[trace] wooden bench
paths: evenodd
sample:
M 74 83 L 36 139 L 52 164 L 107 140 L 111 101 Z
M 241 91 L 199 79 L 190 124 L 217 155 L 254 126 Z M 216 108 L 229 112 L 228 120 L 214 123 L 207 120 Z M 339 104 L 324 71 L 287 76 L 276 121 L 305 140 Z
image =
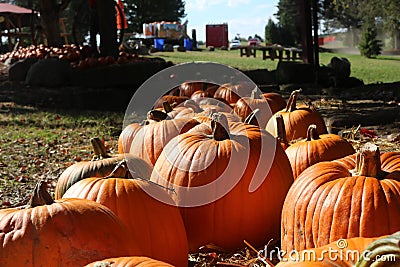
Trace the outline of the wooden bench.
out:
M 245 56 L 249 57 L 251 56 L 256 57 L 256 55 L 257 47 L 253 46 L 241 46 L 239 47 L 240 53 L 240 55 L 241 57 L 245 55 Z
M 278 59 L 279 61 L 284 60 L 290 61 L 301 60 L 302 58 L 301 59 L 302 50 L 297 48 L 285 48 L 281 46 L 273 45 L 269 46 L 240 46 L 239 48 L 241 57 L 244 56 L 249 57 L 251 56 L 256 57 L 256 51 L 259 50 L 262 52 L 262 56 L 263 60 L 269 59 L 273 60 Z

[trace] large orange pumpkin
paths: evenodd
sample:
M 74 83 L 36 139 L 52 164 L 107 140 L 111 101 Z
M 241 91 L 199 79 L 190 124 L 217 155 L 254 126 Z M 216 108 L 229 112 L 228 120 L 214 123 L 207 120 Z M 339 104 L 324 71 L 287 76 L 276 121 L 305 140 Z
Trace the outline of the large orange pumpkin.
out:
M 200 91 L 208 92 L 212 97 L 218 87 L 217 85 L 210 83 L 197 81 L 199 82 L 185 82 L 180 85 L 180 96 L 187 97 L 191 97 L 195 92 Z
M 173 139 L 167 144 L 156 163 L 150 180 L 166 187 L 175 189 L 174 193 L 170 193 L 176 204 L 180 207 L 188 237 L 189 251 L 197 251 L 200 246 L 213 243 L 228 250 L 232 250 L 243 246 L 243 240 L 247 240 L 256 245 L 261 245 L 271 238 L 279 239 L 280 227 L 281 208 L 286 194 L 293 180 L 290 164 L 284 151 L 272 136 L 256 126 L 242 123 L 228 123 L 226 117 L 220 114 L 215 113 L 211 122 L 211 128 L 202 124 L 193 128 L 190 132 L 179 135 Z
M 149 178 L 152 171 L 152 166 L 151 166 L 143 160 L 130 154 L 120 154 L 112 157 L 107 154 L 104 146 L 98 138 L 91 139 L 91 141 L 96 155 L 92 161 L 84 161 L 76 163 L 70 166 L 65 170 L 63 172 L 58 179 L 55 190 L 55 199 L 61 199 L 67 189 L 80 180 L 91 177 L 105 177 L 111 174 L 115 177 L 130 177 L 130 171 L 137 173 L 140 177 Z M 124 165 L 121 165 L 122 162 L 126 162 L 129 168 L 125 168 Z
M 325 245 L 341 238 L 364 237 L 370 237 L 386 235 L 400 230 L 400 153 L 389 152 L 380 154 L 376 145 L 368 143 L 357 153 L 331 162 L 320 162 L 306 169 L 294 182 L 287 195 L 282 213 L 282 249 L 286 251 L 307 249 Z
M 273 114 L 285 108 L 287 103 L 286 102 L 284 98 L 283 98 L 281 94 L 272 92 L 267 92 L 269 93 L 263 93 L 262 96 L 267 100 L 271 110 Z
M 318 134 L 316 125 L 310 125 L 308 131 L 306 139 L 298 141 L 287 148 L 285 153 L 287 154 L 292 167 L 293 174 L 295 179 L 307 168 L 319 162 L 335 160 L 355 153 L 353 146 L 343 138 L 334 134 L 326 134 L 320 135 Z
M 324 120 L 318 112 L 312 107 L 307 106 L 303 105 L 298 107 L 297 102 L 298 95 L 302 89 L 293 91 L 291 95 L 287 104 L 286 108 L 274 114 L 269 120 L 265 129 L 269 132 L 274 136 L 276 136 L 276 115 L 280 113 L 283 117 L 285 126 L 286 134 L 288 141 L 295 140 L 301 138 L 306 138 L 309 125 L 314 124 L 317 126 L 318 134 L 323 134 L 327 133 L 327 131 Z
M 93 261 L 111 257 L 118 257 L 128 255 L 141 255 L 140 245 L 127 237 L 128 230 L 118 218 L 107 208 L 93 201 L 78 199 L 61 199 L 54 202 L 46 190 L 47 185 L 41 181 L 36 188 L 30 203 L 24 208 L 12 208 L 0 210 L 0 240 L 1 244 L 0 255 L 0 266 L 22 266 L 26 267 L 49 266 L 83 266 Z
M 225 99 L 230 105 L 234 105 L 241 97 L 249 96 L 254 88 L 254 84 L 253 84 L 246 82 L 238 82 L 234 83 L 227 83 L 222 85 L 218 88 L 214 94 L 214 98 L 218 98 Z
M 68 189 L 64 196 L 70 198 L 82 198 L 95 201 L 111 209 L 129 229 L 125 237 L 132 240 L 141 245 L 142 255 L 170 263 L 176 266 L 187 266 L 187 257 L 188 251 L 186 233 L 178 208 L 174 206 L 171 206 L 154 198 L 157 197 L 162 200 L 167 199 L 165 202 L 171 202 L 168 194 L 157 185 L 138 178 L 134 179 L 114 178 L 90 178 L 82 180 Z
M 277 267 L 328 267 L 332 266 L 339 267 L 353 267 L 362 256 L 364 250 L 378 238 L 370 238 L 356 237 L 349 239 L 341 239 L 321 247 L 300 251 L 288 251 L 283 252 L 284 256 L 285 256 L 280 263 L 275 266 Z
M 118 153 L 122 154 L 123 153 L 127 153 L 129 150 L 133 139 L 136 134 L 140 129 L 143 126 L 149 123 L 149 122 L 150 121 L 146 120 L 141 123 L 132 123 L 126 126 L 122 131 L 119 137 L 118 142 Z
M 99 261 L 94 262 L 87 265 L 84 267 L 173 267 L 173 266 L 167 263 L 152 259 L 147 257 L 142 257 L 135 256 L 131 257 L 126 257 L 112 258 L 106 259 Z

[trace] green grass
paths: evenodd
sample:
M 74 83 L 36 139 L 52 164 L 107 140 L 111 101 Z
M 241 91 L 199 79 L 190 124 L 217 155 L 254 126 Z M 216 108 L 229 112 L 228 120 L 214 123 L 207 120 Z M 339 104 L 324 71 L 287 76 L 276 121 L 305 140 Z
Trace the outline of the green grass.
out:
M 387 83 L 400 81 L 400 56 L 379 56 L 375 59 L 370 59 L 357 55 L 330 53 L 320 53 L 320 65 L 327 65 L 330 61 L 332 57 L 346 57 L 351 63 L 351 76 L 355 77 L 364 81 L 365 84 L 376 83 Z M 176 64 L 180 63 L 200 61 L 210 61 L 226 65 L 243 70 L 263 69 L 274 70 L 277 68 L 278 62 L 277 60 L 273 61 L 269 59 L 263 61 L 261 51 L 257 51 L 256 58 L 252 57 L 240 57 L 240 53 L 239 50 L 226 51 L 216 49 L 218 50 L 212 52 L 204 50 L 202 51 L 188 51 L 184 53 L 180 52 L 159 52 L 152 55 L 163 58 Z

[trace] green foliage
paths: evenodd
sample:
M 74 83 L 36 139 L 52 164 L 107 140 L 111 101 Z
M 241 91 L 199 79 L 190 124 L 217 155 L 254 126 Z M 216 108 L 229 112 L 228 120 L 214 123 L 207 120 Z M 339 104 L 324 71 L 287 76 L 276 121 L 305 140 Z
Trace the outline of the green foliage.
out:
M 277 13 L 275 14 L 279 22 L 280 34 L 281 38 L 280 39 L 280 44 L 285 45 L 292 46 L 300 43 L 301 39 L 300 32 L 301 32 L 300 13 L 298 0 L 280 0 L 277 5 L 278 9 Z
M 275 24 L 272 19 L 269 19 L 267 24 L 265 28 L 265 41 L 272 44 L 279 43 L 281 42 L 280 33 L 278 26 L 278 25 Z
M 362 37 L 362 38 L 360 42 L 359 47 L 361 55 L 362 55 L 368 58 L 372 58 L 377 56 L 381 54 L 382 46 L 381 41 L 376 39 L 377 37 L 377 32 L 375 26 L 373 26 L 369 23 L 364 26 Z
M 181 21 L 181 19 L 185 17 L 185 2 L 181 0 L 165 0 L 161 1 L 157 0 L 125 0 L 126 6 L 125 10 L 128 22 L 128 31 L 139 32 L 141 33 L 143 30 L 143 23 L 148 23 L 158 21 Z

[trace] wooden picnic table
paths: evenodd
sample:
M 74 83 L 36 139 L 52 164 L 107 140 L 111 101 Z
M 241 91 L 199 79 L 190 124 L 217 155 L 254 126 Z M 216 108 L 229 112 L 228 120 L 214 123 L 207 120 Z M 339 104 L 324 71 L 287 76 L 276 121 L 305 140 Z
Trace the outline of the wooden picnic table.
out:
M 268 58 L 272 60 L 279 59 L 279 61 L 284 60 L 290 61 L 291 60 L 295 61 L 296 60 L 302 60 L 301 56 L 302 50 L 297 48 L 287 48 L 280 46 L 274 45 L 270 45 L 272 46 L 240 46 L 239 48 L 241 57 L 244 56 L 250 57 L 251 56 L 256 57 L 256 51 L 258 50 L 262 51 L 262 56 L 263 60 L 268 59 Z

